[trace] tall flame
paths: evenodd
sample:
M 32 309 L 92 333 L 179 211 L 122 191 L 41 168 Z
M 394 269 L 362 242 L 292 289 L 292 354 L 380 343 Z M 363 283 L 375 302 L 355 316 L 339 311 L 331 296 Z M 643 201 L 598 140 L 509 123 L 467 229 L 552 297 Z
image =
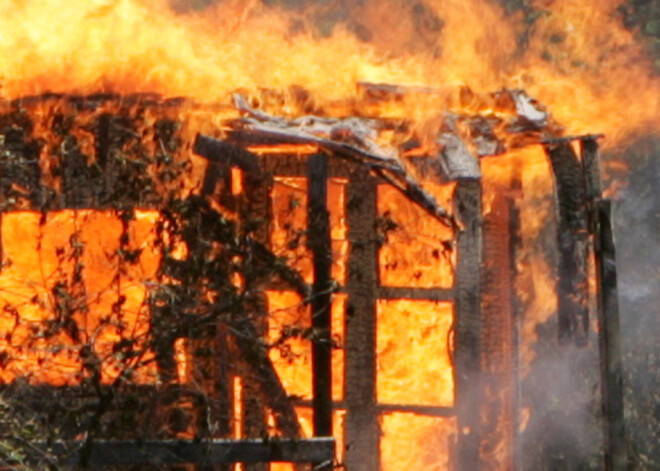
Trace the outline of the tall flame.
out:
M 310 90 L 316 102 L 353 98 L 357 81 L 403 83 L 441 87 L 467 85 L 482 92 L 507 87 L 523 87 L 550 108 L 569 133 L 604 132 L 612 146 L 649 128 L 660 113 L 660 85 L 632 32 L 624 28 L 615 10 L 623 0 L 536 0 L 533 4 L 540 14 L 531 27 L 519 15 L 507 16 L 502 8 L 488 0 L 405 2 L 394 0 L 358 2 L 345 1 L 299 11 L 281 10 L 257 2 L 226 1 L 197 12 L 176 13 L 165 0 L 105 0 L 60 2 L 55 0 L 1 0 L 0 5 L 0 69 L 3 96 L 10 98 L 49 91 L 75 93 L 105 92 L 157 92 L 169 96 L 189 96 L 201 102 L 223 101 L 231 90 L 255 91 L 261 88 L 285 90 L 295 84 Z M 327 33 L 331 7 L 344 18 Z

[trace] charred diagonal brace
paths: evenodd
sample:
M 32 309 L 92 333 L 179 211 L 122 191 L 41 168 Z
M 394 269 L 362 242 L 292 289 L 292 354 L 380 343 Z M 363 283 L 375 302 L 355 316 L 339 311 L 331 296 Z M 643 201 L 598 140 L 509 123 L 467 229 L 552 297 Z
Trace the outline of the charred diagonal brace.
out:
M 235 340 L 234 344 L 239 351 L 246 367 L 250 370 L 250 376 L 256 378 L 260 385 L 260 395 L 265 404 L 272 412 L 276 427 L 288 438 L 300 438 L 302 434 L 296 411 L 279 377 L 264 345 L 255 341 L 259 336 L 258 330 L 252 319 L 244 318 L 230 323 L 230 333 Z
M 251 171 L 256 156 L 243 149 L 244 146 L 259 144 L 308 144 L 317 146 L 321 149 L 338 157 L 360 163 L 366 166 L 375 174 L 379 176 L 392 185 L 425 211 L 443 224 L 454 229 L 458 227 L 456 220 L 450 213 L 439 205 L 433 196 L 411 177 L 397 160 L 373 154 L 346 143 L 329 140 L 309 134 L 287 129 L 280 129 L 262 125 L 253 125 L 249 128 L 239 129 L 231 132 L 229 136 L 230 142 L 198 134 L 192 150 L 198 155 L 212 161 L 227 161 L 246 171 Z
M 312 292 L 310 287 L 299 272 L 289 266 L 263 244 L 254 240 L 249 240 L 252 255 L 257 262 L 265 265 L 283 281 L 296 291 L 300 295 L 304 302 L 309 302 Z

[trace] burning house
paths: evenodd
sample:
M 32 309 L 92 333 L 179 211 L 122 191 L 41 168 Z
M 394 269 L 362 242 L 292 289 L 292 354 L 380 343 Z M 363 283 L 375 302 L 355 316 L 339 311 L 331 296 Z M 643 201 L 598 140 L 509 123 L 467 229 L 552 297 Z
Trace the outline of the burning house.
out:
M 35 466 L 192 469 L 329 469 L 341 464 L 349 470 L 532 470 L 524 449 L 532 432 L 565 420 L 535 413 L 524 396 L 543 322 L 553 322 L 552 345 L 563 350 L 560 371 L 573 376 L 591 351 L 599 357 L 605 468 L 623 469 L 625 462 L 618 312 L 610 201 L 602 188 L 599 156 L 600 128 L 561 122 L 567 113 L 539 103 L 520 87 L 494 87 L 492 91 L 475 91 L 466 85 L 436 86 L 399 70 L 373 61 L 366 52 L 344 57 L 340 64 L 354 64 L 371 82 L 337 69 L 336 92 L 318 94 L 324 87 L 334 89 L 329 65 L 310 73 L 294 70 L 286 77 L 271 54 L 271 32 L 291 34 L 305 25 L 282 23 L 255 7 L 226 6 L 183 17 L 127 0 L 77 11 L 71 22 L 94 27 L 87 36 L 63 36 L 65 49 L 81 37 L 84 50 L 95 51 L 95 35 L 135 39 L 136 54 L 122 55 L 112 46 L 87 69 L 75 53 L 62 62 L 37 39 L 32 46 L 44 70 L 30 71 L 26 57 L 6 61 L 6 98 L 0 105 L 0 289 L 0 369 L 8 463 Z M 318 64 L 311 57 L 323 50 L 341 56 L 355 43 L 278 42 L 279 53 Z M 585 469 L 580 442 L 557 433 L 546 442 L 562 452 L 549 469 Z M 153 14 L 157 18 L 145 30 L 167 29 L 155 59 L 145 59 L 139 26 Z M 434 32 L 434 8 L 421 3 L 411 9 L 421 35 Z M 221 37 L 230 60 L 218 64 L 210 50 L 214 24 L 236 34 Z M 269 24 L 257 34 L 231 28 L 237 17 L 256 28 Z M 30 2 L 16 11 L 27 24 L 38 8 Z M 554 397 L 572 412 L 572 394 L 563 391 Z M 451 8 L 436 6 L 453 28 Z M 258 79 L 260 60 L 274 67 Z

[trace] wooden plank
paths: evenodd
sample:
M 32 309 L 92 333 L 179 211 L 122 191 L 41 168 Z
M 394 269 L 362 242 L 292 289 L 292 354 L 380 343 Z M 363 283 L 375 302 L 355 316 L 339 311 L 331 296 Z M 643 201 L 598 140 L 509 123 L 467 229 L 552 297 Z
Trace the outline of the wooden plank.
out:
M 589 325 L 588 292 L 588 225 L 585 186 L 581 165 L 569 142 L 553 145 L 546 145 L 545 149 L 551 163 L 555 179 L 558 221 L 558 284 L 557 288 L 559 325 L 558 335 L 560 342 L 574 342 L 582 346 L 587 342 Z
M 454 407 L 405 404 L 379 403 L 374 406 L 379 414 L 386 413 L 413 413 L 419 415 L 431 417 L 456 417 L 456 412 Z M 312 401 L 299 399 L 294 401 L 297 407 L 312 407 Z M 332 405 L 333 409 L 338 410 L 346 409 L 346 401 L 332 401 Z
M 601 384 L 605 446 L 605 471 L 623 471 L 628 469 L 623 398 L 623 374 L 618 297 L 615 247 L 612 226 L 611 201 L 603 199 L 597 203 L 598 229 L 595 254 L 597 274 L 599 337 L 601 376 Z
M 395 287 L 385 286 L 379 286 L 377 290 L 377 297 L 380 299 L 399 299 L 422 300 L 441 302 L 450 302 L 454 300 L 455 293 L 454 289 L 432 288 Z
M 482 227 L 481 182 L 477 179 L 461 179 L 457 184 L 454 196 L 456 213 L 464 226 L 458 236 L 456 278 L 455 286 L 456 292 L 455 325 L 456 344 L 454 358 L 455 393 L 458 424 L 458 441 L 455 452 L 457 471 L 477 471 L 481 469 L 480 452 L 481 358 L 481 279 L 480 272 L 482 257 Z
M 333 461 L 335 452 L 335 439 L 327 437 L 307 439 L 288 439 L 280 438 L 235 440 L 221 439 L 202 441 L 197 440 L 123 441 L 118 440 L 96 441 L 91 445 L 90 464 L 93 468 L 127 466 L 203 464 L 244 463 L 289 462 L 296 463 L 323 462 Z M 63 466 L 77 467 L 80 460 L 80 450 L 83 442 L 57 442 L 50 444 L 36 444 L 34 453 L 29 458 L 34 462 L 43 462 L 44 456 L 50 455 L 60 459 Z
M 350 243 L 348 267 L 347 290 L 348 296 L 345 320 L 345 400 L 347 412 L 345 421 L 346 467 L 352 471 L 373 471 L 379 469 L 379 437 L 380 433 L 376 407 L 376 287 L 378 283 L 378 252 L 377 243 L 374 233 L 377 210 L 377 190 L 376 182 L 365 167 L 359 167 L 351 177 L 346 189 L 346 208 L 348 227 L 348 239 Z
M 308 215 L 307 219 L 308 231 L 307 243 L 312 254 L 314 278 L 311 301 L 311 324 L 314 331 L 312 343 L 312 365 L 313 407 L 314 411 L 313 422 L 315 436 L 332 436 L 332 377 L 331 354 L 332 343 L 331 328 L 331 309 L 332 281 L 331 277 L 332 257 L 330 226 L 330 216 L 327 205 L 328 156 L 324 154 L 317 154 L 310 157 L 309 162 L 308 187 Z

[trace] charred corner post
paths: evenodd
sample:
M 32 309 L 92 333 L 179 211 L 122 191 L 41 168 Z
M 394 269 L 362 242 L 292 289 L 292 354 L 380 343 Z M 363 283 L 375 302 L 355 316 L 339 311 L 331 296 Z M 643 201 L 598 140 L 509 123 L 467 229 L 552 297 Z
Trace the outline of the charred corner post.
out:
M 595 264 L 598 336 L 605 459 L 605 470 L 610 471 L 627 470 L 628 463 L 624 422 L 621 344 L 615 253 L 612 224 L 611 201 L 602 196 L 598 142 L 599 136 L 588 136 L 551 140 L 545 143 L 546 152 L 549 157 L 555 178 L 558 227 L 558 277 L 559 341 L 567 343 L 586 345 L 589 331 L 589 307 L 588 268 L 591 246 Z M 580 157 L 576 153 L 570 142 L 577 139 L 580 145 Z

